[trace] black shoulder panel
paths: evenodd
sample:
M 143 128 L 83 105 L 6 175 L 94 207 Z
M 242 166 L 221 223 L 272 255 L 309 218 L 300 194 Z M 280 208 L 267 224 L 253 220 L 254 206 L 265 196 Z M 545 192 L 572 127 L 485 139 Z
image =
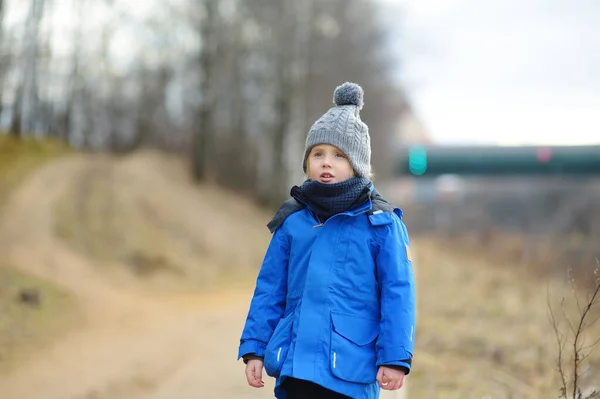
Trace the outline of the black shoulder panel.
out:
M 277 211 L 271 221 L 267 224 L 268 230 L 272 233 L 284 222 L 289 215 L 304 208 L 304 205 L 293 198 L 288 199 L 290 200 L 285 201 Z

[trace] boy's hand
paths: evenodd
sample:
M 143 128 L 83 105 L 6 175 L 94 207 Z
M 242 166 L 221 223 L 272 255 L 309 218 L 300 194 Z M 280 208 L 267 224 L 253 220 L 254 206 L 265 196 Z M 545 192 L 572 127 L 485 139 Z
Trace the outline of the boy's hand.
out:
M 404 382 L 405 375 L 404 371 L 389 367 L 384 366 L 380 366 L 376 378 L 382 390 L 396 390 L 402 387 Z
M 262 377 L 263 361 L 258 359 L 250 359 L 247 363 L 245 371 L 248 383 L 250 386 L 258 388 L 264 387 L 264 383 Z

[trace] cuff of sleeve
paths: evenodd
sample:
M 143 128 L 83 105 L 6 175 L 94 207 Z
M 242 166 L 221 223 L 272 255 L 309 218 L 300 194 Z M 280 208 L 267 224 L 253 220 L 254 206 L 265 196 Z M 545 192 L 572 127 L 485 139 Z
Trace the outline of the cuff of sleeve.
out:
M 253 354 L 258 357 L 264 357 L 265 352 L 266 344 L 260 341 L 253 340 L 249 340 L 242 343 L 239 348 L 238 353 L 238 360 L 247 354 Z
M 409 360 L 408 362 L 404 361 L 397 361 L 389 363 L 383 364 L 381 366 L 396 368 L 401 370 L 404 371 L 405 375 L 409 375 L 411 368 L 411 364 L 410 359 L 408 359 Z
M 378 350 L 377 362 L 377 366 L 386 365 L 396 365 L 400 366 L 405 367 L 410 371 L 411 364 L 412 354 L 403 347 L 400 346 L 396 347 L 391 347 L 383 348 Z
M 253 354 L 246 354 L 242 356 L 244 364 L 247 364 L 249 360 L 251 360 L 255 359 L 260 360 L 264 362 L 264 358 L 262 357 L 256 356 L 256 355 L 252 353 Z

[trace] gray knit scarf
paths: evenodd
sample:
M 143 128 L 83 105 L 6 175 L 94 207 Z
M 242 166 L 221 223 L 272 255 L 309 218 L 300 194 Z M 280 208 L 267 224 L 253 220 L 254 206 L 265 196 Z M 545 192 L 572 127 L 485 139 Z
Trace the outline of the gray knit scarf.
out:
M 370 187 L 373 183 L 367 178 L 354 177 L 339 183 L 327 184 L 311 180 L 307 180 L 300 186 L 293 186 L 290 195 L 297 200 L 308 205 L 320 221 L 324 222 L 330 217 L 336 214 L 341 213 L 360 205 L 367 201 L 370 195 Z

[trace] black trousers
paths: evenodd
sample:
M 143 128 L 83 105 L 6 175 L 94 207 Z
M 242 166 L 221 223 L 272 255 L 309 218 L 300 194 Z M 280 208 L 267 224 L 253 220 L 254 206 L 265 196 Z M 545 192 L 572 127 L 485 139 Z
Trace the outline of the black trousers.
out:
M 288 399 L 352 399 L 349 397 L 330 390 L 312 382 L 304 380 L 288 377 L 281 386 L 286 390 Z

